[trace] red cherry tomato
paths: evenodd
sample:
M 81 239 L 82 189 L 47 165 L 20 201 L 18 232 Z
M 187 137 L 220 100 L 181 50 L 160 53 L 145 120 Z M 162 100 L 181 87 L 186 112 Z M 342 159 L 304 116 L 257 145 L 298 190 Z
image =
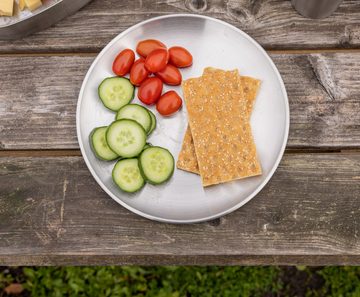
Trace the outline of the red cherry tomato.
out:
M 145 58 L 153 51 L 157 49 L 162 48 L 166 49 L 166 46 L 161 42 L 157 40 L 153 39 L 148 39 L 146 40 L 141 41 L 137 44 L 136 51 L 140 56 L 141 56 Z
M 167 64 L 165 68 L 161 71 L 156 73 L 155 75 L 159 77 L 165 84 L 172 85 L 177 86 L 175 85 L 180 85 L 182 80 L 182 76 L 178 68 L 170 64 Z
M 182 105 L 182 100 L 180 96 L 174 91 L 171 90 L 163 94 L 157 102 L 156 107 L 156 108 L 160 114 L 164 116 L 168 116 L 174 113 L 179 110 Z
M 138 90 L 138 98 L 144 103 L 148 105 L 154 104 L 160 97 L 162 92 L 163 84 L 161 80 L 157 77 L 150 77 L 143 81 L 143 82 Z
M 174 46 L 169 49 L 169 62 L 175 66 L 178 67 L 182 68 L 183 67 L 188 67 L 192 65 L 193 58 L 189 51 L 182 47 L 178 46 Z
M 164 69 L 166 66 L 168 62 L 169 58 L 169 54 L 167 50 L 162 48 L 163 49 L 157 49 L 151 52 L 147 57 L 145 61 L 145 67 L 148 71 L 153 73 L 158 72 Z
M 130 49 L 125 49 L 118 54 L 113 63 L 112 68 L 113 72 L 117 75 L 119 76 L 123 76 L 127 74 L 130 70 L 133 64 L 135 59 L 135 55 L 133 51 Z
M 130 81 L 133 85 L 138 86 L 148 77 L 149 73 L 146 69 L 144 65 L 145 65 L 145 61 L 143 58 L 139 58 L 139 59 L 135 61 L 130 71 Z

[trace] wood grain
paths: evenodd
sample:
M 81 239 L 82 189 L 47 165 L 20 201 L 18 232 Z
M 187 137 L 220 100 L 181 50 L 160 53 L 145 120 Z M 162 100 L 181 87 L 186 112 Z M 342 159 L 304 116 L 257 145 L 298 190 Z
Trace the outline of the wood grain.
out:
M 5 265 L 84 264 L 204 264 L 308 264 L 312 265 L 337 264 L 360 264 L 360 209 L 359 205 L 360 153 L 334 154 L 295 154 L 285 155 L 272 180 L 258 195 L 242 208 L 222 218 L 206 223 L 186 225 L 174 225 L 154 222 L 137 216 L 119 205 L 103 192 L 91 176 L 81 157 L 42 157 L 38 158 L 6 157 L 0 158 L 0 264 Z
M 76 137 L 75 116 L 78 93 L 84 76 L 94 58 L 94 56 L 40 56 L 28 57 L 24 56 L 6 57 L 0 57 L 0 74 L 1 80 L 0 105 L 0 149 L 7 150 L 60 149 L 77 149 L 78 145 Z M 287 90 L 290 104 L 291 120 L 288 148 L 327 148 L 331 149 L 360 147 L 360 83 L 360 53 L 327 53 L 305 55 L 271 54 L 272 58 L 282 74 Z
M 0 53 L 27 52 L 97 52 L 115 36 L 129 27 L 139 22 L 156 16 L 177 13 L 195 13 L 214 17 L 230 23 L 243 30 L 254 38 L 267 49 L 335 48 L 360 48 L 360 2 L 356 0 L 345 0 L 334 14 L 326 19 L 318 20 L 310 20 L 299 15 L 292 7 L 290 1 L 278 0 L 186 0 L 161 0 L 157 1 L 143 0 L 134 1 L 100 0 L 95 0 L 72 16 L 67 18 L 48 29 L 18 41 L 0 41 Z

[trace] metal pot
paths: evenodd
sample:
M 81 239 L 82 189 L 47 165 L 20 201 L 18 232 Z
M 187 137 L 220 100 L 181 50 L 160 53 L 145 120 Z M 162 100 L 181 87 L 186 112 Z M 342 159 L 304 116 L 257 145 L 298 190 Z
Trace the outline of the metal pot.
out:
M 338 7 L 343 0 L 291 0 L 291 2 L 294 8 L 302 15 L 306 17 L 316 19 L 325 18 L 329 16 L 334 12 L 335 12 Z

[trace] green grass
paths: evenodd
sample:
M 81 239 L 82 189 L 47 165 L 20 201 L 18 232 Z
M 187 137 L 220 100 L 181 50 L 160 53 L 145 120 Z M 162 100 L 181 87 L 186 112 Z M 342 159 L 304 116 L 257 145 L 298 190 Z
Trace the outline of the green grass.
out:
M 11 283 L 22 283 L 25 289 L 23 296 L 112 296 L 143 296 L 172 297 L 219 296 L 226 297 L 239 296 L 243 297 L 252 296 L 257 297 L 294 296 L 317 297 L 325 296 L 348 297 L 360 297 L 360 267 L 330 267 L 318 268 L 296 267 L 185 267 L 181 266 L 167 267 L 154 267 L 125 266 L 121 267 L 43 267 L 9 268 L 3 267 L 0 271 L 0 292 Z M 5 296 L 4 291 L 0 296 Z

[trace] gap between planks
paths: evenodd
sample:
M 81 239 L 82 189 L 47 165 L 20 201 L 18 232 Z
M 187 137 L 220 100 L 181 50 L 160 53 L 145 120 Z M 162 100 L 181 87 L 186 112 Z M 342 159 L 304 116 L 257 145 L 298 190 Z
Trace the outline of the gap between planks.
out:
M 0 150 L 0 157 L 71 157 L 82 156 L 80 149 L 50 149 L 48 150 Z M 285 150 L 285 154 L 312 154 L 316 153 L 321 154 L 327 154 L 332 153 L 345 154 L 343 153 L 350 154 L 354 153 L 356 154 L 360 153 L 360 149 L 340 149 L 328 148 L 330 149 L 322 148 L 291 148 Z
M 360 48 L 354 48 L 349 49 L 343 48 L 337 48 L 331 49 L 325 48 L 323 49 L 265 49 L 267 53 L 272 54 L 310 54 L 333 53 L 360 53 Z M 38 53 L 30 52 L 20 52 L 16 53 L 10 52 L 6 52 L 0 53 L 0 57 L 12 57 L 17 56 L 21 57 L 42 56 L 76 56 L 93 57 L 97 56 L 100 52 L 59 52 L 53 51 L 55 52 L 36 52 Z

